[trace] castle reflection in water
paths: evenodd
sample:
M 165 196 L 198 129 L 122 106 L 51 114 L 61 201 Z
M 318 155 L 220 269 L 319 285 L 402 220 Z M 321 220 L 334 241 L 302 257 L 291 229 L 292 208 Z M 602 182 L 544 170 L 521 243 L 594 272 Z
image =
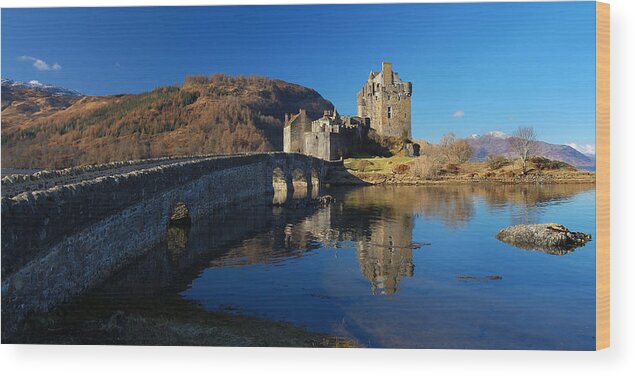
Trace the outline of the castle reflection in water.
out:
M 369 281 L 372 294 L 392 294 L 397 293 L 401 279 L 414 276 L 413 252 L 425 252 L 426 244 L 413 243 L 414 222 L 417 216 L 439 218 L 446 227 L 460 228 L 468 223 L 474 214 L 476 202 L 480 202 L 491 211 L 504 206 L 512 208 L 508 212 L 513 223 L 529 222 L 540 214 L 542 203 L 565 199 L 594 186 L 572 185 L 554 185 L 550 186 L 460 186 L 416 187 L 405 190 L 394 187 L 366 187 L 328 190 L 335 198 L 335 202 L 328 206 L 318 208 L 305 202 L 302 187 L 296 187 L 292 199 L 284 205 L 253 205 L 235 208 L 207 224 L 203 223 L 190 228 L 169 228 L 167 250 L 173 263 L 187 265 L 198 264 L 197 269 L 261 263 L 272 264 L 303 256 L 319 248 L 334 249 L 355 249 L 361 273 Z M 285 202 L 285 192 L 276 192 L 276 203 Z M 197 244 L 188 244 L 188 238 L 198 239 Z

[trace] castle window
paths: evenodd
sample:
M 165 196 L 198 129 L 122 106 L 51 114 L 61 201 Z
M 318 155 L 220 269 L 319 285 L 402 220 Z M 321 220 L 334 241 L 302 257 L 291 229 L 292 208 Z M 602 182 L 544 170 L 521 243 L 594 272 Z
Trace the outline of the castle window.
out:
M 389 106 L 387 109 L 387 117 L 390 119 L 392 116 L 392 107 Z

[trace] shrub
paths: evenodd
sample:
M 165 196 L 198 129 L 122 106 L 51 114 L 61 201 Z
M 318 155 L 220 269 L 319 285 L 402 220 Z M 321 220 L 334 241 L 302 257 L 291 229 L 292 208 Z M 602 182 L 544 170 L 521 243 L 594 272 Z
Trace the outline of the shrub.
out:
M 488 167 L 492 170 L 496 170 L 511 164 L 511 161 L 503 156 L 499 155 L 488 155 L 486 161 Z
M 574 169 L 574 167 L 564 162 L 555 160 L 551 160 L 547 158 L 543 157 L 533 157 L 528 160 L 535 165 L 538 170 L 553 170 L 565 168 L 568 169 Z
M 451 163 L 446 165 L 445 169 L 448 173 L 457 174 L 460 170 L 460 166 L 459 164 Z
M 186 76 L 184 82 L 184 86 L 196 86 L 209 85 L 210 81 L 208 77 L 205 75 L 188 75 L 190 76 Z
M 403 174 L 407 173 L 410 169 L 410 166 L 406 164 L 397 164 L 397 165 L 393 167 L 392 172 L 395 174 Z
M 472 158 L 473 154 L 473 150 L 469 144 L 466 140 L 457 139 L 454 133 L 450 132 L 442 137 L 439 144 L 440 152 L 445 156 L 447 163 L 463 163 L 468 162 Z
M 423 155 L 415 159 L 412 165 L 412 171 L 415 176 L 426 179 L 431 179 L 438 176 L 441 169 L 441 163 L 435 158 L 428 156 Z
M 370 161 L 366 160 L 363 160 L 359 162 L 357 169 L 359 171 L 364 172 L 368 169 L 367 168 L 374 165 L 374 163 Z
M 428 156 L 437 158 L 441 156 L 442 154 L 439 146 L 434 144 L 429 143 L 424 141 L 419 143 L 420 145 L 420 156 Z

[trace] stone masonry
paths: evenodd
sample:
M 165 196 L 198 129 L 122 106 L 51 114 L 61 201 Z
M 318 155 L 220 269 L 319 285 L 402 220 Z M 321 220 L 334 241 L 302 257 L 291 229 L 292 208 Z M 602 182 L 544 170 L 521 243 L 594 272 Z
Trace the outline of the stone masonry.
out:
M 282 170 L 289 194 L 293 193 L 293 171 L 301 171 L 307 182 L 307 189 L 311 189 L 313 176 L 321 179 L 326 175 L 327 165 L 323 160 L 303 155 L 279 153 L 243 154 L 242 155 L 165 158 L 68 169 L 22 176 L 9 176 L 2 179 L 2 338 L 10 335 L 29 313 L 47 310 L 101 282 L 122 266 L 165 238 L 171 214 L 177 204 L 184 203 L 192 221 L 237 202 L 267 195 L 273 196 L 273 176 L 276 169 Z

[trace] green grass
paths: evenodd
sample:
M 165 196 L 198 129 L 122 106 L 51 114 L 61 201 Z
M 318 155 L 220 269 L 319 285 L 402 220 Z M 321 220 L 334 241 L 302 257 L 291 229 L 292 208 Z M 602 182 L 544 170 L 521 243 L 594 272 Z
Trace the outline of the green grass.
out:
M 404 164 L 409 162 L 413 160 L 414 158 L 402 156 L 393 156 L 388 158 L 382 157 L 358 158 L 349 158 L 344 160 L 344 166 L 348 169 L 356 171 L 360 171 L 360 163 L 363 161 L 367 161 L 372 163 L 366 167 L 363 172 L 377 172 L 388 173 L 392 171 L 393 167 L 399 164 Z

